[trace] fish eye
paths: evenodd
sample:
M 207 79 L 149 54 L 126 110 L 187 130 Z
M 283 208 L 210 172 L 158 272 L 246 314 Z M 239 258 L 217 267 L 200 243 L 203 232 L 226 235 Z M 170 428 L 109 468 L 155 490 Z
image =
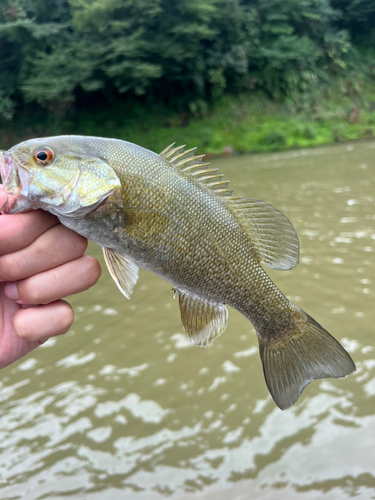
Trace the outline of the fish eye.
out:
M 51 163 L 53 161 L 54 157 L 54 152 L 49 148 L 41 148 L 36 150 L 35 149 L 33 156 L 35 161 L 40 165 L 47 165 Z

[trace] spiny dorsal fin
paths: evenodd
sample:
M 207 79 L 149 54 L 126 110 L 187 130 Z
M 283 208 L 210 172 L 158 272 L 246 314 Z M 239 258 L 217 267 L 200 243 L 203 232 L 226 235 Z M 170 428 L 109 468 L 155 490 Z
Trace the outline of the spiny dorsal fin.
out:
M 195 155 L 194 153 L 196 148 L 192 148 L 185 151 L 184 150 L 185 145 L 174 148 L 174 142 L 159 154 L 173 166 L 182 172 L 192 177 L 197 181 L 209 188 L 216 194 L 223 196 L 229 196 L 232 194 L 232 190 L 228 189 L 228 185 L 229 181 L 222 181 L 223 174 L 217 174 L 218 169 L 210 169 L 206 167 L 210 164 L 208 163 L 202 163 L 202 158 L 206 155 Z
M 232 197 L 232 191 L 228 187 L 229 181 L 222 181 L 223 174 L 218 174 L 218 169 L 207 169 L 208 163 L 202 163 L 203 155 L 198 156 L 194 155 L 195 148 L 184 151 L 184 146 L 174 147 L 174 142 L 164 150 L 161 154 L 171 165 L 193 178 L 216 194 L 220 195 L 233 215 L 250 237 L 261 262 L 274 270 L 289 270 L 297 265 L 299 258 L 299 242 L 295 230 L 286 216 L 272 206 L 258 200 Z
M 231 197 L 225 197 L 224 200 L 233 215 L 249 235 L 259 257 L 260 261 L 269 267 L 276 270 L 287 270 L 291 269 L 297 265 L 299 258 L 299 241 L 296 233 L 288 218 L 281 212 L 271 205 L 259 200 Z

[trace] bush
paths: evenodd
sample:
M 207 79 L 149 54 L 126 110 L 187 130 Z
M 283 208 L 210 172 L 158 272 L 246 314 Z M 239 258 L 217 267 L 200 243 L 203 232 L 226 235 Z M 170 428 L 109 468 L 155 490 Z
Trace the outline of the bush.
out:
M 317 106 L 323 90 L 336 81 L 343 82 L 343 92 L 361 92 L 361 81 L 369 75 L 375 76 L 375 57 L 371 42 L 374 32 L 375 0 L 231 0 L 86 0 L 3 0 L 0 12 L 0 115 L 10 120 L 13 110 L 32 106 L 36 103 L 55 113 L 68 114 L 73 105 L 75 110 L 93 109 L 98 101 L 103 101 L 113 108 L 117 108 L 119 102 L 132 98 L 146 105 L 161 104 L 181 112 L 188 111 L 195 117 L 207 114 L 207 103 L 219 100 L 224 92 L 235 93 L 259 89 L 277 100 L 290 99 L 298 101 L 297 96 L 314 95 L 314 102 L 300 100 L 300 106 Z M 352 39 L 358 44 L 359 50 L 354 49 Z
M 278 130 L 273 130 L 269 131 L 264 140 L 265 144 L 273 146 L 276 148 L 286 144 L 287 140 L 287 139 L 286 135 L 282 132 Z

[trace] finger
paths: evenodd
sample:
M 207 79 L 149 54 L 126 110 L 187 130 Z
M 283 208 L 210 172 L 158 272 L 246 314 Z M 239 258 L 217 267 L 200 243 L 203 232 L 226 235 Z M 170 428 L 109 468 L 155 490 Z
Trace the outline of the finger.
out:
M 1 369 L 16 361 L 38 346 L 39 344 L 30 342 L 26 342 L 16 335 L 13 326 L 13 320 L 14 316 L 21 307 L 13 301 L 9 301 L 3 294 L 4 285 L 0 283 L 0 369 Z
M 59 224 L 43 234 L 27 247 L 17 252 L 1 256 L 0 259 L 0 281 L 17 281 L 58 266 L 82 256 L 87 247 L 87 240 L 76 233 Z
M 14 316 L 13 325 L 18 336 L 22 339 L 31 342 L 36 342 L 45 340 L 52 336 L 60 335 L 65 333 L 69 330 L 74 318 L 74 314 L 70 305 L 66 302 L 61 300 L 47 305 L 19 310 Z
M 101 270 L 99 262 L 91 256 L 83 255 L 82 257 L 47 271 L 38 274 L 26 279 L 14 283 L 7 283 L 4 290 L 7 297 L 21 304 L 45 304 L 53 302 L 67 296 L 81 292 L 90 288 L 97 282 L 101 274 Z
M 21 250 L 29 245 L 34 241 L 42 234 L 59 223 L 58 219 L 49 213 L 39 210 L 21 214 L 7 215 L 1 215 L 0 220 L 0 256 Z

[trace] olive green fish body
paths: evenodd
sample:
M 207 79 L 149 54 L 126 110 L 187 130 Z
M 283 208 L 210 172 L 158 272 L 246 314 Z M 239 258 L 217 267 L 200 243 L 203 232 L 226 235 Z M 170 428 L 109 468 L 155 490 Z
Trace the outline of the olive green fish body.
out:
M 139 267 L 149 270 L 171 283 L 178 298 L 183 326 L 189 338 L 196 345 L 205 346 L 225 331 L 228 318 L 226 305 L 230 305 L 246 316 L 253 324 L 257 332 L 266 383 L 276 403 L 283 409 L 293 404 L 308 383 L 317 378 L 346 376 L 356 368 L 350 357 L 336 340 L 308 315 L 284 296 L 265 273 L 261 264 L 280 270 L 290 269 L 297 264 L 299 251 L 298 239 L 289 220 L 275 208 L 259 200 L 234 197 L 225 180 L 190 150 L 168 147 L 159 155 L 128 142 L 113 139 L 73 136 L 63 136 L 27 141 L 3 153 L 0 170 L 9 198 L 2 211 L 6 213 L 16 213 L 40 207 L 57 215 L 63 224 L 102 246 L 109 271 L 122 293 L 129 298 L 137 280 Z
M 124 254 L 139 266 L 167 280 L 177 289 L 220 303 L 228 304 L 249 318 L 257 329 L 258 334 L 267 337 L 268 317 L 275 317 L 275 311 L 296 310 L 271 281 L 261 267 L 248 237 L 220 197 L 211 192 L 209 188 L 196 182 L 191 177 L 180 172 L 157 155 L 139 147 L 133 147 L 131 156 L 124 147 L 123 157 L 117 154 L 118 161 L 112 165 L 121 180 L 123 207 L 118 208 L 105 205 L 97 212 L 82 219 L 59 219 L 67 226 L 103 246 L 110 246 L 120 253 Z M 144 174 L 146 157 L 148 162 L 148 176 Z M 109 160 L 111 152 L 103 155 Z M 100 230 L 97 221 L 101 221 Z

